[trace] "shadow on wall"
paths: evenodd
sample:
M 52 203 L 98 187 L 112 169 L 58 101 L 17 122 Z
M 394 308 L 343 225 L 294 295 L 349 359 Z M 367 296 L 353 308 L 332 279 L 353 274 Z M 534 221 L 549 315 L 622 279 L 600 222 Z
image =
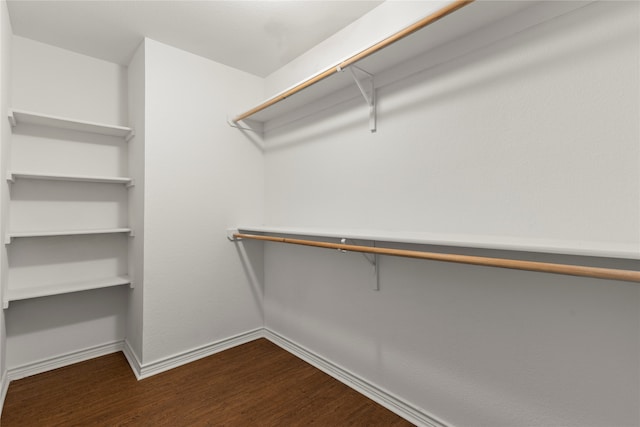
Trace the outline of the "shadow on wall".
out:
M 9 308 L 5 310 L 7 323 L 7 336 L 9 340 L 22 336 L 42 333 L 71 325 L 81 325 L 101 319 L 112 319 L 113 325 L 111 330 L 120 332 L 114 339 L 123 338 L 126 320 L 125 313 L 129 289 L 126 285 L 112 288 L 99 289 L 11 302 Z M 56 344 L 46 342 L 46 340 L 56 340 L 55 334 L 42 334 L 47 339 L 39 342 L 40 347 L 45 347 Z M 59 337 L 59 341 L 64 341 L 65 337 Z M 68 330 L 64 333 L 73 333 Z M 21 351 L 30 351 L 23 348 Z M 103 344 L 103 341 L 95 344 Z M 68 309 L 73 306 L 73 310 Z
M 617 31 L 604 33 L 591 31 L 595 22 L 604 19 L 600 12 L 610 15 L 606 18 L 614 22 L 627 12 L 625 8 L 613 8 L 603 11 L 587 6 L 573 17 L 570 23 L 573 32 L 568 37 L 565 28 L 560 25 L 546 25 L 543 34 L 537 26 L 500 40 L 484 43 L 473 40 L 472 36 L 448 44 L 385 71 L 376 76 L 378 96 L 378 132 L 384 132 L 385 120 L 404 113 L 465 94 L 487 90 L 493 85 L 506 82 L 516 85 L 530 76 L 549 72 L 555 63 L 576 68 L 576 73 L 588 73 L 589 69 L 579 66 L 583 59 L 599 55 L 606 58 L 607 53 L 625 43 L 633 43 L 637 38 L 637 29 L 629 25 L 621 25 Z M 352 87 L 331 94 L 280 119 L 272 126 L 267 126 L 265 152 L 285 149 L 295 145 L 316 142 L 337 136 L 355 127 L 361 128 L 363 133 L 368 133 L 368 110 L 357 90 Z M 455 45 L 459 47 L 463 41 L 477 45 L 461 54 L 443 61 L 440 54 Z M 398 94 L 403 95 L 396 101 L 384 102 L 389 98 Z
M 346 132 L 360 131 L 364 134 L 370 134 L 368 121 L 369 119 L 368 108 L 360 97 L 352 97 L 347 100 L 343 100 L 326 108 L 318 107 L 317 103 L 311 104 L 308 108 L 314 107 L 318 109 L 308 114 L 278 127 L 265 131 L 265 153 L 275 152 L 300 145 L 314 143 L 323 143 L 326 139 L 337 138 L 343 138 Z M 332 96 L 330 95 L 321 101 L 323 106 L 332 100 Z
M 417 408 L 427 408 L 459 425 L 481 424 L 510 426 L 523 424 L 523 420 L 534 420 L 536 425 L 630 425 L 638 406 L 632 403 L 638 396 L 637 380 L 638 340 L 638 284 L 390 257 L 381 257 L 380 274 L 381 291 L 372 291 L 367 284 L 370 271 L 358 258 L 313 248 L 300 249 L 290 245 L 271 245 L 268 250 L 268 267 L 269 293 L 266 303 L 269 326 L 282 335 L 407 400 Z
M 10 187 L 11 199 L 18 201 L 84 202 L 98 202 L 121 203 L 126 200 L 126 188 L 121 185 L 81 182 L 36 180 L 27 180 L 19 179 Z
M 126 176 L 128 172 L 128 143 L 119 137 L 34 125 L 18 124 L 13 131 L 16 145 L 25 145 L 25 148 L 35 144 L 40 150 L 47 153 L 46 160 L 55 170 L 58 162 L 63 164 L 69 161 L 68 154 L 73 153 L 72 159 L 78 159 L 76 150 L 85 146 L 89 149 L 88 145 L 101 146 L 100 151 L 93 151 L 99 155 L 88 155 L 87 160 L 91 161 L 102 162 L 107 159 L 118 165 L 118 170 L 107 174 L 117 176 Z M 50 145 L 56 149 L 51 155 L 49 150 L 45 151 L 38 146 L 40 144 Z M 31 161 L 34 156 L 39 159 L 38 153 L 32 150 L 28 154 Z M 21 152 L 21 146 L 14 146 L 13 151 Z
M 235 124 L 230 124 L 229 120 L 227 123 L 233 133 L 240 132 L 243 137 L 247 139 L 263 154 L 265 150 L 264 142 L 262 137 L 263 131 L 263 127 L 260 123 L 250 120 L 245 120 Z
M 252 241 L 241 241 L 243 242 L 234 241 L 233 243 L 240 259 L 244 273 L 251 290 L 256 307 L 259 311 L 262 322 L 264 325 L 264 309 L 263 305 L 264 285 L 264 260 L 262 242 Z
M 54 236 L 35 239 L 25 238 L 12 241 L 8 257 L 9 266 L 14 273 L 23 268 L 48 266 L 53 267 L 57 266 L 58 270 L 68 270 L 68 266 L 73 263 L 84 264 L 96 261 L 110 260 L 114 265 L 113 270 L 109 276 L 120 274 L 126 274 L 127 269 L 127 252 L 128 236 L 122 235 L 82 235 L 78 236 Z
M 127 189 L 124 185 L 81 182 L 18 179 L 10 187 L 9 191 L 12 202 L 10 220 L 10 228 L 14 231 L 32 228 L 34 223 L 40 224 L 38 229 L 98 228 L 128 227 Z
M 568 36 L 565 27 L 551 23 L 542 29 L 537 26 L 511 36 L 478 47 L 467 53 L 439 63 L 433 63 L 427 53 L 383 73 L 379 79 L 385 81 L 382 97 L 400 92 L 407 96 L 391 108 L 384 109 L 384 117 L 388 117 L 454 98 L 458 95 L 488 90 L 493 85 L 503 82 L 515 86 L 520 81 L 526 81 L 528 77 L 548 73 L 557 64 L 567 67 L 574 67 L 577 74 L 591 72 L 588 68 L 579 66 L 586 59 L 597 57 L 606 58 L 607 53 L 617 49 L 622 45 L 633 43 L 637 46 L 638 29 L 631 25 L 620 25 L 616 31 L 602 32 L 593 31 L 593 27 L 604 19 L 614 22 L 627 12 L 622 8 L 610 8 L 603 11 L 587 6 L 571 17 L 572 33 Z M 425 82 L 435 82 L 439 84 L 431 84 L 427 90 L 418 90 Z M 404 75 L 403 79 L 393 81 L 392 75 Z M 437 49 L 446 50 L 448 45 Z M 632 23 L 628 20 L 622 23 Z M 453 78 L 456 73 L 459 77 Z

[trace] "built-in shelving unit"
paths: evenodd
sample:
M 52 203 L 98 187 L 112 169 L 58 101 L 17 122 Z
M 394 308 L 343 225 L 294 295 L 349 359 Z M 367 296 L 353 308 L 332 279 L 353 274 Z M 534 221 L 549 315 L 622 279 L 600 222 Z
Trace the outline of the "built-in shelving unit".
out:
M 43 180 L 64 181 L 82 182 L 103 183 L 124 184 L 128 186 L 132 186 L 132 179 L 125 177 L 113 177 L 93 176 L 71 175 L 25 172 L 10 172 L 7 177 L 8 182 L 14 182 L 18 179 Z
M 3 308 L 8 308 L 10 302 L 14 301 L 68 293 L 116 286 L 127 285 L 131 285 L 131 279 L 127 276 L 118 276 L 114 277 L 94 280 L 64 283 L 59 283 L 54 285 L 50 285 L 33 287 L 27 287 L 20 289 L 9 289 L 4 297 Z
M 11 109 L 8 114 L 13 130 L 12 157 L 5 172 L 8 183 L 16 185 L 11 192 L 10 213 L 18 215 L 19 221 L 8 221 L 8 231 L 4 237 L 6 246 L 16 239 L 30 238 L 26 241 L 7 246 L 9 256 L 8 283 L 4 284 L 3 308 L 8 308 L 10 301 L 14 301 L 123 285 L 132 285 L 122 258 L 123 241 L 119 238 L 99 238 L 100 235 L 133 235 L 132 228 L 109 225 L 123 221 L 113 216 L 124 211 L 122 204 L 127 202 L 126 189 L 120 190 L 114 187 L 94 184 L 114 184 L 130 187 L 134 184 L 132 179 L 121 175 L 128 165 L 126 144 L 134 135 L 134 130 L 128 127 L 78 120 L 16 109 Z M 96 228 L 81 229 L 82 214 L 87 215 L 86 205 L 94 203 L 106 203 L 105 213 L 94 221 Z M 49 222 L 49 216 L 31 214 L 48 208 L 56 205 L 56 219 Z M 12 269 L 12 258 L 32 266 L 34 270 L 26 271 Z M 94 251 L 100 258 L 84 260 L 76 258 L 80 252 L 86 253 Z M 55 187 L 29 184 L 30 181 L 58 181 Z M 59 254 L 63 254 L 64 264 L 79 267 L 61 268 Z M 71 183 L 88 183 L 82 187 L 70 187 Z M 94 208 L 88 211 L 93 215 L 104 211 Z M 19 185 L 14 183 L 23 180 L 27 181 Z M 86 260 L 92 267 L 85 267 Z M 62 217 L 60 205 L 64 205 Z M 61 147 L 64 154 L 57 153 Z M 114 210 L 114 204 L 121 206 Z M 82 280 L 93 275 L 97 277 Z
M 62 129 L 119 137 L 123 138 L 128 142 L 134 134 L 133 129 L 127 127 L 90 122 L 32 112 L 13 109 L 9 111 L 9 119 L 13 127 L 21 124 L 25 124 L 43 126 Z

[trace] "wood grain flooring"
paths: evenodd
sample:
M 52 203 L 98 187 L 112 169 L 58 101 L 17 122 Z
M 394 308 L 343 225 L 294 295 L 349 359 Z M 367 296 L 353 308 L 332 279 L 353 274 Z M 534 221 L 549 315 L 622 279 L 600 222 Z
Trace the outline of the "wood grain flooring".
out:
M 24 426 L 309 426 L 412 426 L 410 423 L 265 339 L 259 339 L 140 381 L 136 380 L 122 353 L 116 353 L 12 382 L 9 387 L 0 423 L 3 427 Z

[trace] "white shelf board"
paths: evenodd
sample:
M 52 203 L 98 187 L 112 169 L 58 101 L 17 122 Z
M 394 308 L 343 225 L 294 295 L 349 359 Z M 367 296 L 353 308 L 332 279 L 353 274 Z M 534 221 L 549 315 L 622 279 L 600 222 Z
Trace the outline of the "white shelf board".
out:
M 7 289 L 3 304 L 6 309 L 11 301 L 21 300 L 41 297 L 68 293 L 101 288 L 124 285 L 131 285 L 131 279 L 127 276 L 118 276 L 115 277 L 77 282 L 73 282 L 34 287 L 29 287 L 21 289 Z
M 484 30 L 488 32 L 473 43 L 478 43 L 477 48 L 510 36 L 518 32 L 589 4 L 594 0 L 578 0 L 567 2 L 542 2 L 523 0 L 519 1 L 476 1 L 463 8 L 375 53 L 356 62 L 355 65 L 376 76 L 383 74 L 398 65 L 435 51 L 441 47 L 469 35 L 475 31 Z M 348 72 L 338 72 L 250 116 L 248 120 L 263 123 L 299 110 L 307 105 L 333 94 L 349 90 L 355 97 L 360 95 Z M 334 63 L 267 99 L 258 105 L 278 97 L 293 88 L 338 65 L 359 53 L 359 51 L 339 59 Z M 451 59 L 450 55 L 461 55 L 466 52 L 452 52 L 445 54 L 438 52 L 439 62 L 445 62 Z M 376 89 L 386 84 L 376 78 Z M 394 77 L 391 81 L 398 79 Z
M 495 236 L 444 234 L 402 231 L 358 230 L 322 229 L 294 227 L 266 226 L 238 226 L 237 231 L 251 233 L 278 234 L 332 238 L 343 238 L 355 240 L 446 246 L 500 250 L 546 253 L 628 259 L 640 259 L 640 244 L 566 241 Z
M 34 231 L 12 232 L 8 233 L 5 240 L 5 244 L 11 243 L 11 240 L 15 238 L 38 237 L 68 236 L 79 235 L 77 236 L 87 235 L 104 234 L 123 233 L 128 233 L 132 235 L 132 228 L 111 228 L 109 229 L 100 229 L 78 230 L 67 230 L 45 231 Z
M 7 180 L 14 183 L 16 179 L 49 180 L 66 181 L 83 182 L 106 183 L 122 184 L 131 185 L 133 179 L 125 177 L 114 177 L 94 176 L 72 175 L 40 173 L 28 172 L 10 172 L 8 175 Z
M 13 127 L 19 124 L 28 124 L 44 126 L 98 134 L 125 138 L 127 141 L 133 136 L 134 132 L 132 128 L 121 126 L 97 123 L 95 122 L 84 121 L 20 110 L 13 109 L 9 111 L 9 119 Z

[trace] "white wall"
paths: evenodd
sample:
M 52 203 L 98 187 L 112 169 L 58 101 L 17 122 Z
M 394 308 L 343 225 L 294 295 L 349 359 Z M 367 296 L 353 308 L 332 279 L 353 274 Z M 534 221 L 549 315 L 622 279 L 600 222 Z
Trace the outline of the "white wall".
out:
M 0 108 L 0 115 L 7 111 L 11 102 L 11 60 L 12 30 L 7 7 L 6 1 L 2 0 L 0 4 Z M 6 380 L 6 340 L 5 317 L 4 311 L 0 315 L 0 378 Z M 8 197 L 8 183 L 3 179 L 0 189 L 1 204 L 2 208 L 0 211 L 0 236 L 5 235 L 7 213 L 6 209 Z M 3 244 L 0 254 L 0 300 L 2 300 L 3 286 L 6 281 L 8 269 L 6 248 Z M 11 131 L 10 126 L 7 120 L 0 120 L 0 137 L 2 141 L 6 141 L 11 137 Z M 0 171 L 6 171 L 6 164 L 9 153 L 7 144 L 1 144 L 0 153 Z M 0 400 L 4 397 L 0 395 Z
M 226 238 L 226 228 L 242 222 L 261 222 L 263 202 L 263 162 L 261 149 L 245 140 L 241 133 L 227 125 L 224 117 L 236 111 L 241 103 L 257 102 L 262 88 L 262 79 L 151 40 L 145 41 L 146 92 L 145 159 L 144 302 L 143 364 L 149 363 L 221 340 L 262 326 L 262 284 L 250 280 L 237 252 L 229 250 L 230 245 Z
M 515 237 L 521 241 L 560 240 L 577 248 L 587 239 L 595 246 L 637 249 L 640 232 L 639 104 L 639 39 L 638 4 L 633 2 L 598 2 L 379 89 L 378 132 L 370 135 L 362 99 L 345 102 L 267 133 L 265 159 L 265 222 L 270 225 L 400 230 L 457 235 Z M 518 426 L 522 425 L 627 426 L 640 424 L 640 289 L 634 284 L 389 258 L 381 259 L 381 291 L 372 291 L 372 268 L 362 256 L 315 249 L 265 245 L 265 318 L 266 326 L 453 425 Z M 611 265 L 637 269 L 638 261 L 608 260 L 473 250 L 472 254 Z
M 19 37 L 14 37 L 12 55 L 12 108 L 101 123 L 127 125 L 126 69 L 120 66 Z M 120 287 L 14 302 L 5 311 L 7 335 L 7 367 L 11 369 L 49 358 L 117 341 L 124 339 L 128 288 Z M 127 224 L 127 190 L 122 186 L 106 186 L 102 184 L 30 182 L 18 182 L 11 187 L 11 203 L 3 205 L 9 214 L 9 226 L 14 229 L 101 228 Z M 9 288 L 113 276 L 127 273 L 127 236 L 91 236 L 15 240 L 9 247 Z M 11 159 L 8 168 L 39 172 L 116 176 L 127 176 L 127 143 L 116 138 L 81 135 L 68 131 L 45 130 L 32 126 L 17 126 L 11 136 Z M 9 139 L 3 139 L 3 145 L 7 146 Z
M 135 237 L 130 239 L 128 252 L 129 262 L 129 274 L 134 287 L 129 296 L 126 339 L 138 362 L 142 360 L 143 354 L 142 339 L 143 329 L 144 265 L 144 193 L 145 175 L 144 171 L 145 139 L 145 45 L 143 41 L 137 49 L 128 66 L 128 98 L 129 124 L 135 131 L 135 135 L 128 143 L 129 176 L 134 180 L 134 186 L 129 189 L 128 210 L 129 224 L 135 232 Z
M 265 96 L 269 97 L 286 89 L 294 84 L 322 71 L 332 65 L 337 64 L 343 60 L 406 27 L 412 24 L 422 17 L 430 14 L 443 7 L 452 1 L 386 1 L 367 14 L 365 19 L 358 19 L 344 29 L 325 40 L 312 49 L 299 56 L 284 67 L 274 72 L 265 79 Z
M 566 19 L 568 30 L 548 24 L 546 34 L 531 32 L 499 42 L 378 89 L 379 130 L 374 136 L 366 133 L 368 117 L 363 100 L 359 98 L 268 133 L 266 158 L 268 179 L 265 218 L 269 225 L 366 228 L 431 233 L 454 239 L 519 241 L 524 245 L 545 242 L 550 246 L 600 249 L 604 252 L 640 252 L 640 193 L 637 136 L 637 56 L 633 50 L 634 15 L 611 16 L 615 32 L 600 24 L 593 29 L 576 21 L 582 18 L 577 12 Z M 293 167 L 307 177 L 290 179 Z M 583 9 L 586 19 L 598 19 L 587 15 L 596 5 Z M 403 74 L 402 66 L 392 72 Z M 428 54 L 422 61 L 430 65 Z M 467 42 L 477 42 L 473 35 Z
M 127 113 L 127 73 L 126 68 L 116 64 L 90 57 L 14 35 L 12 87 L 14 87 L 13 108 L 20 109 L 88 121 L 126 126 L 128 118 Z

